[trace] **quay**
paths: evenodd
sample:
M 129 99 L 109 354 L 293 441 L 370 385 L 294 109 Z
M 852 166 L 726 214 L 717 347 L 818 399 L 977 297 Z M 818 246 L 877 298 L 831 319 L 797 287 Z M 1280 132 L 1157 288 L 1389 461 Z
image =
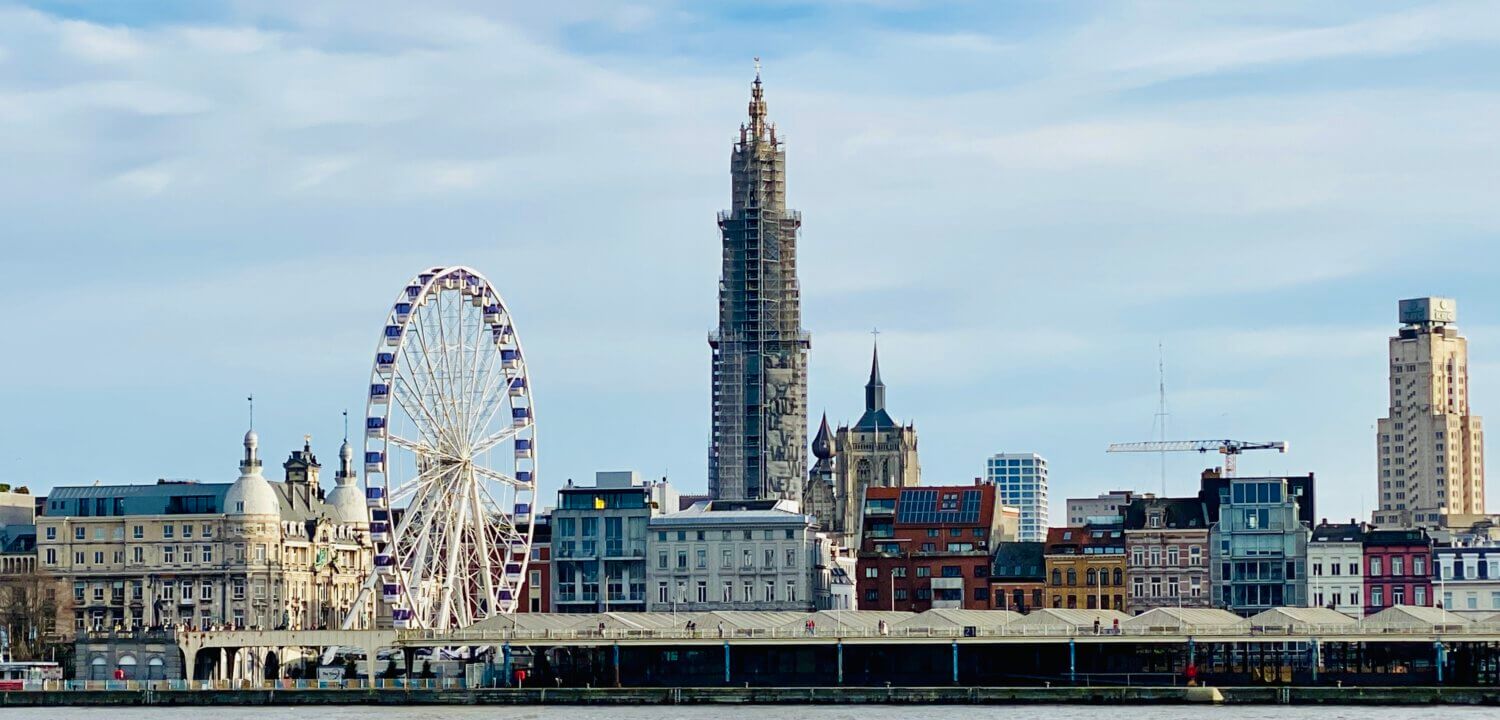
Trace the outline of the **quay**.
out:
M 1094 704 L 1182 704 L 1381 705 L 1500 705 L 1500 688 L 1492 687 L 1150 687 L 805 687 L 565 688 L 482 689 L 411 686 L 361 687 L 221 687 L 167 689 L 148 683 L 120 683 L 117 689 L 60 689 L 0 693 L 0 707 L 83 706 L 328 705 L 683 705 L 706 704 L 763 705 L 857 704 Z

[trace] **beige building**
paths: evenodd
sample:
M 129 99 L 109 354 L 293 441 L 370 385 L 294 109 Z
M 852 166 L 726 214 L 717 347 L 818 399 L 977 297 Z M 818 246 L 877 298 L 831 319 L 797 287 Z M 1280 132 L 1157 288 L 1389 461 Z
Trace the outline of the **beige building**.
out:
M 1456 303 L 1452 299 L 1432 297 L 1400 301 L 1401 330 L 1389 342 L 1389 415 L 1377 422 L 1379 509 L 1373 516 L 1374 525 L 1389 527 L 1448 527 L 1471 522 L 1474 516 L 1482 515 L 1485 509 L 1481 418 L 1470 414 L 1467 342 L 1456 330 Z
M 318 482 L 319 465 L 307 444 L 285 461 L 286 481 L 270 482 L 262 476 L 257 437 L 252 430 L 245 438 L 239 478 L 231 485 L 159 480 L 157 484 L 57 488 L 47 497 L 43 515 L 37 518 L 36 554 L 40 571 L 71 590 L 74 629 L 182 625 L 200 628 L 218 625 L 294 629 L 336 627 L 353 604 L 370 565 L 367 512 L 352 467 L 352 450 L 343 443 L 335 488 L 325 494 Z

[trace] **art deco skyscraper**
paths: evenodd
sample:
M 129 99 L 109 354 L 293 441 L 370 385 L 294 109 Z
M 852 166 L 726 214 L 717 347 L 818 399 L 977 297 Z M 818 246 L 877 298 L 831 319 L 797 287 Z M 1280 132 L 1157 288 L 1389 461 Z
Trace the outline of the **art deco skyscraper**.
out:
M 1389 527 L 1466 527 L 1485 511 L 1481 419 L 1470 414 L 1468 377 L 1467 342 L 1456 330 L 1456 304 L 1452 299 L 1432 297 L 1400 301 L 1399 310 L 1402 327 L 1389 341 L 1389 416 L 1378 421 L 1377 438 L 1380 507 L 1373 517 L 1374 524 Z
M 807 469 L 807 354 L 811 339 L 801 326 L 796 257 L 800 213 L 785 209 L 785 151 L 768 119 L 758 69 L 750 99 L 748 125 L 743 125 L 731 156 L 732 208 L 717 216 L 722 238 L 722 273 L 719 288 L 719 327 L 708 339 L 712 350 L 712 436 L 709 463 L 709 491 L 712 497 L 726 499 L 781 498 L 799 500 Z

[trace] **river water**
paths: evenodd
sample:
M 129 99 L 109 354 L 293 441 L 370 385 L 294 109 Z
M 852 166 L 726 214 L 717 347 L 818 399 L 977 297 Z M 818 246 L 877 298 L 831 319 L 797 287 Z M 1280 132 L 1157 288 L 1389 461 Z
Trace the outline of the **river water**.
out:
M 1018 715 L 1049 720 L 1119 720 L 1122 708 L 1083 706 L 727 706 L 548 707 L 470 706 L 347 706 L 335 707 L 313 706 L 183 708 L 26 708 L 0 709 L 0 720 L 201 720 L 206 717 L 219 720 L 361 720 L 719 720 L 746 718 L 757 720 L 955 720 L 1014 720 Z M 1226 707 L 1176 705 L 1172 706 L 1136 706 L 1125 711 L 1158 720 L 1364 720 L 1384 713 L 1407 720 L 1476 720 L 1498 716 L 1494 708 L 1444 707 L 1412 707 L 1390 708 L 1325 706 L 1317 707 L 1253 706 Z

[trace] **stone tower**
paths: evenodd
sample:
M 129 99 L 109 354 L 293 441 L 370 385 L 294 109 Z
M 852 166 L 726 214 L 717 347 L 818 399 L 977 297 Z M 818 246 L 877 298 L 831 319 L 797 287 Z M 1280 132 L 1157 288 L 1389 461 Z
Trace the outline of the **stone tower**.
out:
M 842 426 L 836 431 L 835 450 L 835 488 L 838 517 L 836 531 L 851 537 L 858 537 L 863 498 L 867 487 L 910 487 L 920 484 L 921 471 L 918 457 L 917 434 L 913 424 L 902 425 L 892 419 L 885 409 L 885 386 L 881 378 L 877 348 L 873 350 L 871 375 L 865 387 L 865 412 L 854 426 Z
M 712 435 L 709 459 L 709 493 L 716 499 L 780 498 L 798 501 L 807 476 L 807 355 L 811 338 L 802 328 L 796 258 L 800 213 L 785 208 L 785 152 L 773 125 L 769 126 L 758 67 L 750 100 L 748 125 L 742 125 L 731 155 L 732 207 L 717 216 L 722 240 L 722 273 L 719 288 L 719 326 L 709 339 L 712 355 Z

